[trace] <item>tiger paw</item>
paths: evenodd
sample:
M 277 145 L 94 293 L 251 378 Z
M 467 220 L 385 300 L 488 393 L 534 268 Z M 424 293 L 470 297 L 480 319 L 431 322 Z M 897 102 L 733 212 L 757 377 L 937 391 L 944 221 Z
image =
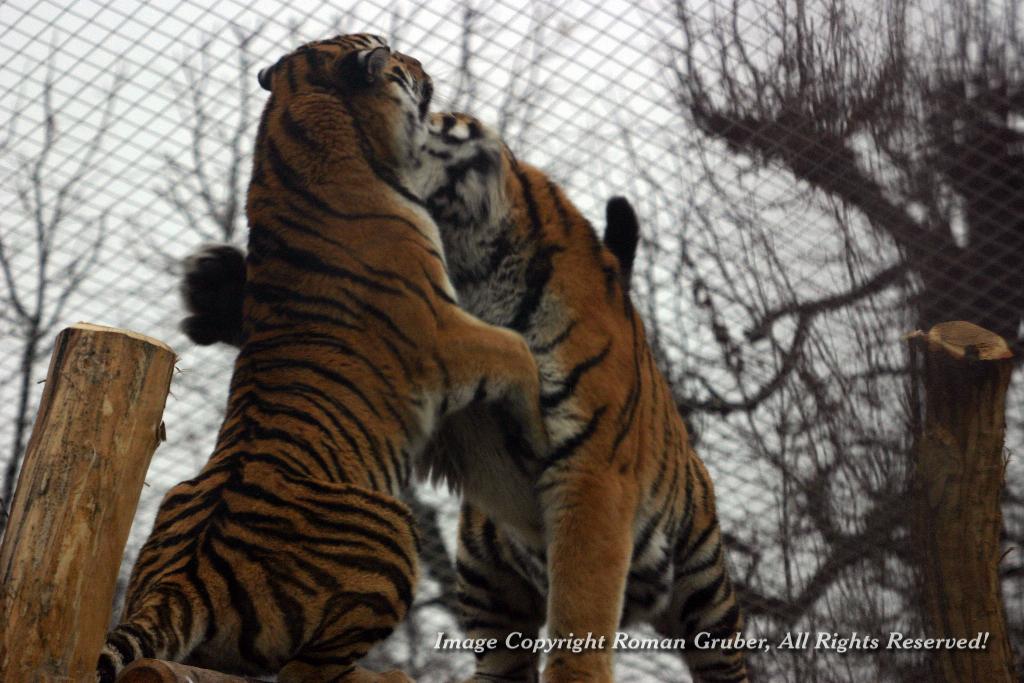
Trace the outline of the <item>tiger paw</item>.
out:
M 241 337 L 243 293 L 246 277 L 244 253 L 235 246 L 225 245 L 207 245 L 185 259 L 181 293 L 186 308 L 191 314 L 181 322 L 182 331 L 196 344 L 205 345 L 221 342 L 238 346 Z

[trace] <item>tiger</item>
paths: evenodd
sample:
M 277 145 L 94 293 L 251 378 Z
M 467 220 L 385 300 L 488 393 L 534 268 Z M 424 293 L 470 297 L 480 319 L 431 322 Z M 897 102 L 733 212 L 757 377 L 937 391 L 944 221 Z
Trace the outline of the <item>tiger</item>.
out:
M 179 289 L 187 314 L 178 327 L 195 344 L 204 346 L 219 343 L 240 347 L 242 338 L 243 296 L 245 281 L 245 253 L 231 244 L 207 244 L 184 259 L 182 280 Z M 613 196 L 606 203 L 606 225 L 603 242 L 619 263 L 620 281 L 624 291 L 630 291 L 632 269 L 639 240 L 639 221 L 635 211 L 626 197 Z
M 571 647 L 556 648 L 546 659 L 543 678 L 550 683 L 613 680 L 613 640 L 620 626 L 647 620 L 663 635 L 689 644 L 681 653 L 694 678 L 704 681 L 747 681 L 745 652 L 727 644 L 743 630 L 743 619 L 727 566 L 711 477 L 692 447 L 668 383 L 657 366 L 641 320 L 623 283 L 618 261 L 560 187 L 539 169 L 517 159 L 494 131 L 468 114 L 432 114 L 424 159 L 413 184 L 439 226 L 451 277 L 462 306 L 482 319 L 523 334 L 540 367 L 543 412 L 551 447 L 545 452 L 501 452 L 495 445 L 486 449 L 497 470 L 521 472 L 523 484 L 513 497 L 505 495 L 509 485 L 463 491 L 456 560 L 457 592 L 463 625 L 469 638 L 493 638 L 504 645 L 512 633 L 533 639 L 546 622 L 549 639 L 593 636 L 607 645 L 578 652 Z M 473 680 L 536 681 L 539 655 L 524 648 L 496 647 L 479 655 Z M 463 442 L 465 431 L 449 428 L 462 417 L 457 413 L 442 427 L 426 454 L 458 472 L 470 443 Z M 701 633 L 704 647 L 694 647 L 694 638 Z
M 97 664 L 97 680 L 110 683 L 127 663 L 142 657 L 156 657 L 244 675 L 276 674 L 283 683 L 408 681 L 402 672 L 373 673 L 358 666 L 357 661 L 405 617 L 416 585 L 418 542 L 410 509 L 398 498 L 414 473 L 414 461 L 443 417 L 475 402 L 496 404 L 517 423 L 522 448 L 548 448 L 541 413 L 538 369 L 522 335 L 483 323 L 457 306 L 436 224 L 408 186 L 423 145 L 433 85 L 418 60 L 391 50 L 377 35 L 353 34 L 305 44 L 259 73 L 259 82 L 270 94 L 258 127 L 246 208 L 249 230 L 240 350 L 235 363 L 225 417 L 212 455 L 197 476 L 168 490 L 132 571 L 120 623 L 108 634 Z
M 622 276 L 632 268 L 632 258 L 617 258 L 610 247 L 628 254 L 637 245 L 627 229 L 603 246 L 589 223 L 548 176 L 516 158 L 493 131 L 467 114 L 432 114 L 423 161 L 414 184 L 438 225 L 459 303 L 484 320 L 523 333 L 541 369 L 543 410 L 551 446 L 546 452 L 509 448 L 507 428 L 500 416 L 474 407 L 447 419 L 425 451 L 422 464 L 463 494 L 457 545 L 457 599 L 466 636 L 499 644 L 476 655 L 475 681 L 536 681 L 539 656 L 529 649 L 503 646 L 511 634 L 533 639 L 546 621 L 550 638 L 602 636 L 607 647 L 583 651 L 555 650 L 548 656 L 544 681 L 612 681 L 612 642 L 618 626 L 649 620 L 662 635 L 691 644 L 681 654 L 694 677 L 704 681 L 746 681 L 747 673 L 744 651 L 728 646 L 693 648 L 694 636 L 720 643 L 741 632 L 744 624 L 726 562 L 710 475 L 692 447 L 665 377 L 660 373 Z M 218 292 L 197 292 L 186 279 L 185 297 L 195 303 Z M 487 473 L 469 471 L 479 459 L 492 463 Z M 610 225 L 622 214 L 622 203 L 608 211 Z M 234 332 L 222 328 L 215 336 L 229 340 Z

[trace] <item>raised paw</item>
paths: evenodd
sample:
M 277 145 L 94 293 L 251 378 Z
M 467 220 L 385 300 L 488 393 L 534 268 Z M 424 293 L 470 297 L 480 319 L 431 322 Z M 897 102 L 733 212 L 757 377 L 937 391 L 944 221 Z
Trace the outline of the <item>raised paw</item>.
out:
M 190 314 L 181 323 L 182 330 L 195 344 L 206 345 L 221 342 L 236 346 L 240 344 L 241 338 L 243 295 L 246 277 L 244 252 L 230 245 L 207 245 L 185 259 L 181 293 L 186 308 Z

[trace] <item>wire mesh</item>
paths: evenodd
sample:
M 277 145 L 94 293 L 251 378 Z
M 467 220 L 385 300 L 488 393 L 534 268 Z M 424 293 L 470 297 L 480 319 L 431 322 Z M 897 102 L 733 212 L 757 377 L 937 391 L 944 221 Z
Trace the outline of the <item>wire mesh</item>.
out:
M 245 241 L 244 198 L 256 122 L 263 103 L 254 72 L 300 42 L 344 32 L 374 31 L 421 60 L 436 82 L 436 108 L 469 111 L 498 128 L 516 155 L 547 170 L 599 229 L 605 199 L 623 193 L 637 206 L 643 233 L 633 289 L 661 363 L 712 476 L 735 577 L 744 591 L 749 633 L 779 641 L 786 632 L 871 633 L 919 630 L 901 500 L 907 483 L 912 413 L 901 334 L 942 314 L 982 322 L 1020 347 L 1024 260 L 1024 84 L 1021 79 L 1021 16 L 1016 2 L 913 3 L 767 0 L 688 2 L 535 1 L 359 2 L 137 2 L 8 2 L 0 5 L 0 204 L 4 280 L 0 348 L 0 465 L 9 466 L 23 447 L 54 335 L 77 319 L 137 329 L 169 342 L 181 355 L 165 418 L 169 438 L 153 459 L 124 564 L 129 567 L 167 487 L 196 473 L 213 447 L 234 355 L 229 349 L 193 347 L 178 331 L 180 259 L 206 241 Z M 458 630 L 441 582 L 428 573 L 411 620 L 373 657 L 429 681 L 469 675 L 473 657 L 432 650 L 432 633 Z M 752 667 L 766 680 L 896 680 L 921 664 L 916 655 L 811 649 L 753 654 Z M 438 568 L 450 562 L 457 505 L 444 492 L 422 489 L 414 495 L 441 531 L 423 550 Z M 619 680 L 682 680 L 686 675 L 676 656 L 643 652 L 618 657 Z M 1024 563 L 1012 553 L 1002 565 L 1004 595 L 1016 650 L 1024 646 Z M 1010 458 L 1004 507 L 1007 546 L 1024 534 L 1020 464 Z M 1007 450 L 1016 454 L 1024 437 L 1020 381 L 1014 381 L 1008 401 Z

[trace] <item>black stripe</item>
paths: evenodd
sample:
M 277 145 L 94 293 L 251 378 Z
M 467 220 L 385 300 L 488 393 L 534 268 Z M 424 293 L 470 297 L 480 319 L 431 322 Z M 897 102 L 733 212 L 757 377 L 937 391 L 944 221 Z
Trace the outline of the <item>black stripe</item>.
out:
M 349 547 L 360 548 L 374 552 L 382 548 L 388 549 L 406 565 L 411 572 L 414 568 L 416 559 L 409 556 L 398 543 L 388 536 L 359 524 L 339 520 L 317 523 L 317 518 L 311 511 L 299 510 L 306 522 L 329 531 L 332 535 L 318 535 L 296 528 L 289 520 L 262 513 L 231 509 L 229 504 L 230 521 L 238 524 L 248 532 L 272 538 L 279 542 L 284 541 L 283 545 L 267 546 L 271 547 L 299 547 L 306 553 L 311 549 L 310 544 L 325 545 L 332 547 Z M 357 537 L 357 539 L 347 539 L 339 538 L 338 533 Z M 248 545 L 240 541 L 231 547 L 248 548 Z M 278 560 L 282 559 L 282 553 L 276 550 L 274 553 Z M 288 529 L 275 528 L 287 523 Z M 286 553 L 289 558 L 293 553 Z
M 283 475 L 285 480 L 314 494 L 325 496 L 326 500 L 318 500 L 316 504 L 329 509 L 339 511 L 344 514 L 366 515 L 370 513 L 365 506 L 369 505 L 386 511 L 392 515 L 398 517 L 405 522 L 405 528 L 414 528 L 415 520 L 411 510 L 405 505 L 395 500 L 390 497 L 355 487 L 346 489 L 343 493 L 344 498 L 359 498 L 359 507 L 338 500 L 339 496 L 337 486 L 306 478 Z M 388 525 L 398 533 L 398 528 L 389 522 Z
M 560 390 L 548 393 L 543 393 L 540 398 L 540 404 L 543 409 L 549 410 L 557 406 L 569 398 L 575 390 L 581 378 L 586 372 L 600 364 L 609 353 L 612 342 L 609 340 L 601 351 L 574 366 L 561 382 Z
M 577 324 L 577 320 L 571 320 L 560 333 L 545 344 L 536 344 L 531 346 L 531 352 L 535 355 L 539 355 L 549 353 L 559 346 L 567 340 Z
M 123 631 L 123 626 L 119 626 L 117 630 L 108 635 L 105 643 L 107 647 L 116 651 L 120 657 L 122 665 L 127 665 L 136 659 L 134 648 L 129 643 L 128 636 Z
M 547 181 L 547 187 L 549 194 L 558 214 L 563 230 L 563 235 L 567 237 L 571 234 L 572 223 L 565 205 L 558 191 L 557 185 L 549 178 Z
M 371 402 L 360 386 L 341 374 L 323 366 L 319 363 L 298 358 L 280 358 L 282 359 L 259 360 L 251 359 L 249 365 L 254 373 L 269 373 L 275 370 L 285 370 L 289 372 L 304 370 L 332 383 L 343 387 L 358 398 L 374 416 L 380 418 L 381 414 Z
M 411 605 L 413 587 L 410 581 L 410 573 L 390 562 L 385 561 L 374 555 L 367 555 L 351 553 L 322 551 L 311 547 L 307 552 L 322 559 L 336 562 L 347 569 L 357 570 L 377 575 L 388 580 L 395 589 L 401 603 L 406 606 Z
M 540 244 L 534 251 L 527 263 L 525 268 L 523 288 L 525 293 L 520 299 L 516 312 L 507 326 L 516 331 L 522 333 L 531 327 L 533 315 L 543 299 L 546 288 L 554 272 L 553 256 L 558 253 L 564 251 L 564 246 Z
M 265 426 L 257 416 L 245 415 L 243 419 L 246 423 L 249 438 L 253 441 L 271 441 L 277 446 L 290 446 L 296 448 L 298 453 L 281 452 L 278 457 L 286 457 L 293 461 L 304 459 L 295 456 L 303 456 L 314 463 L 324 474 L 333 479 L 327 463 L 321 456 L 318 449 L 310 442 L 287 429 Z M 313 472 L 307 471 L 307 475 L 313 476 Z
M 620 410 L 617 419 L 619 423 L 619 428 L 610 451 L 608 462 L 612 462 L 620 445 L 630 431 L 640 402 L 640 393 L 641 389 L 639 379 L 640 375 L 639 358 L 639 351 L 634 341 L 634 363 L 633 382 L 631 386 L 629 395 L 625 404 Z M 636 322 L 634 318 L 632 332 L 635 341 L 637 337 Z
M 291 115 L 290 108 L 286 106 L 283 108 L 281 116 L 282 128 L 285 134 L 300 144 L 308 150 L 317 153 L 322 153 L 324 149 L 322 145 L 312 138 L 308 130 Z
M 574 454 L 576 450 L 586 443 L 596 431 L 601 418 L 607 410 L 607 405 L 602 405 L 593 412 L 590 419 L 585 426 L 571 437 L 565 440 L 550 452 L 547 457 L 546 462 L 549 467 L 569 457 Z
M 719 573 L 709 584 L 690 593 L 679 610 L 679 619 L 685 623 L 685 631 L 687 636 L 692 635 L 692 630 L 698 624 L 700 616 L 705 610 L 714 604 L 715 597 L 723 586 L 724 580 L 724 573 Z
M 262 629 L 262 623 L 254 606 L 249 592 L 237 578 L 235 564 L 221 555 L 214 546 L 214 541 L 223 541 L 222 535 L 214 524 L 208 528 L 203 544 L 204 555 L 215 572 L 220 576 L 227 586 L 229 599 L 232 607 L 238 616 L 238 640 L 239 652 L 246 661 L 262 667 L 267 667 L 267 660 L 256 650 L 255 641 Z
M 254 245 L 257 251 L 271 252 L 263 255 L 279 259 L 300 270 L 307 272 L 313 272 L 350 281 L 379 293 L 398 296 L 402 294 L 401 290 L 396 289 L 342 267 L 329 263 L 313 252 L 289 245 L 269 228 L 259 223 L 252 223 L 251 228 L 252 240 L 263 243 Z
M 351 454 L 355 455 L 359 461 L 363 461 L 364 450 L 356 441 L 354 436 L 335 415 L 338 414 L 349 420 L 355 427 L 364 440 L 371 455 L 382 471 L 389 491 L 391 486 L 391 479 L 377 441 L 358 417 L 347 408 L 347 406 L 319 388 L 302 382 L 294 382 L 281 385 L 272 386 L 254 382 L 254 386 L 261 391 L 268 393 L 282 392 L 287 396 L 303 396 L 304 394 L 314 396 L 329 406 L 332 410 L 328 410 L 308 396 L 304 396 L 326 414 L 335 430 L 339 433 L 349 446 Z M 335 457 L 335 462 L 343 483 L 348 483 L 350 479 L 342 466 L 342 462 Z M 372 473 L 368 473 L 372 481 L 377 485 Z
M 360 454 L 360 449 L 347 431 L 343 430 L 337 420 L 331 415 L 326 415 L 337 429 L 331 430 L 320 420 L 310 415 L 308 411 L 291 406 L 262 399 L 261 395 L 268 395 L 275 392 L 275 387 L 254 383 L 259 391 L 248 392 L 245 398 L 247 404 L 256 408 L 262 413 L 269 416 L 282 416 L 294 421 L 315 428 L 320 434 L 322 439 L 328 440 L 334 449 L 312 449 L 306 454 L 320 468 L 328 481 L 349 481 L 337 457 L 331 457 L 331 451 L 338 451 L 342 450 L 335 436 L 339 432 L 354 454 Z M 321 456 L 320 450 L 328 450 L 327 457 Z M 287 398 L 292 399 L 296 395 L 288 392 Z M 287 388 L 279 390 L 287 393 Z M 316 407 L 321 407 L 313 402 Z
M 302 208 L 285 201 L 286 213 L 278 212 L 274 214 L 274 219 L 289 227 L 305 234 L 322 240 L 345 251 L 348 256 L 359 262 L 363 266 L 368 265 L 359 259 L 358 253 L 352 248 L 352 244 L 332 237 L 323 230 L 299 221 L 295 220 L 294 215 L 303 215 Z M 376 221 L 383 221 L 397 224 L 409 228 L 424 241 L 430 243 L 423 236 L 418 225 L 411 220 L 392 214 L 373 212 L 343 212 L 330 207 L 328 214 L 332 217 L 351 222 Z M 440 259 L 440 254 L 434 249 L 421 244 L 421 248 L 434 257 Z
M 272 137 L 268 136 L 266 140 L 266 156 L 272 170 L 285 189 L 303 199 L 308 205 L 321 212 L 330 215 L 338 213 L 327 201 L 313 193 L 306 186 L 309 181 L 292 168 L 284 159 Z

